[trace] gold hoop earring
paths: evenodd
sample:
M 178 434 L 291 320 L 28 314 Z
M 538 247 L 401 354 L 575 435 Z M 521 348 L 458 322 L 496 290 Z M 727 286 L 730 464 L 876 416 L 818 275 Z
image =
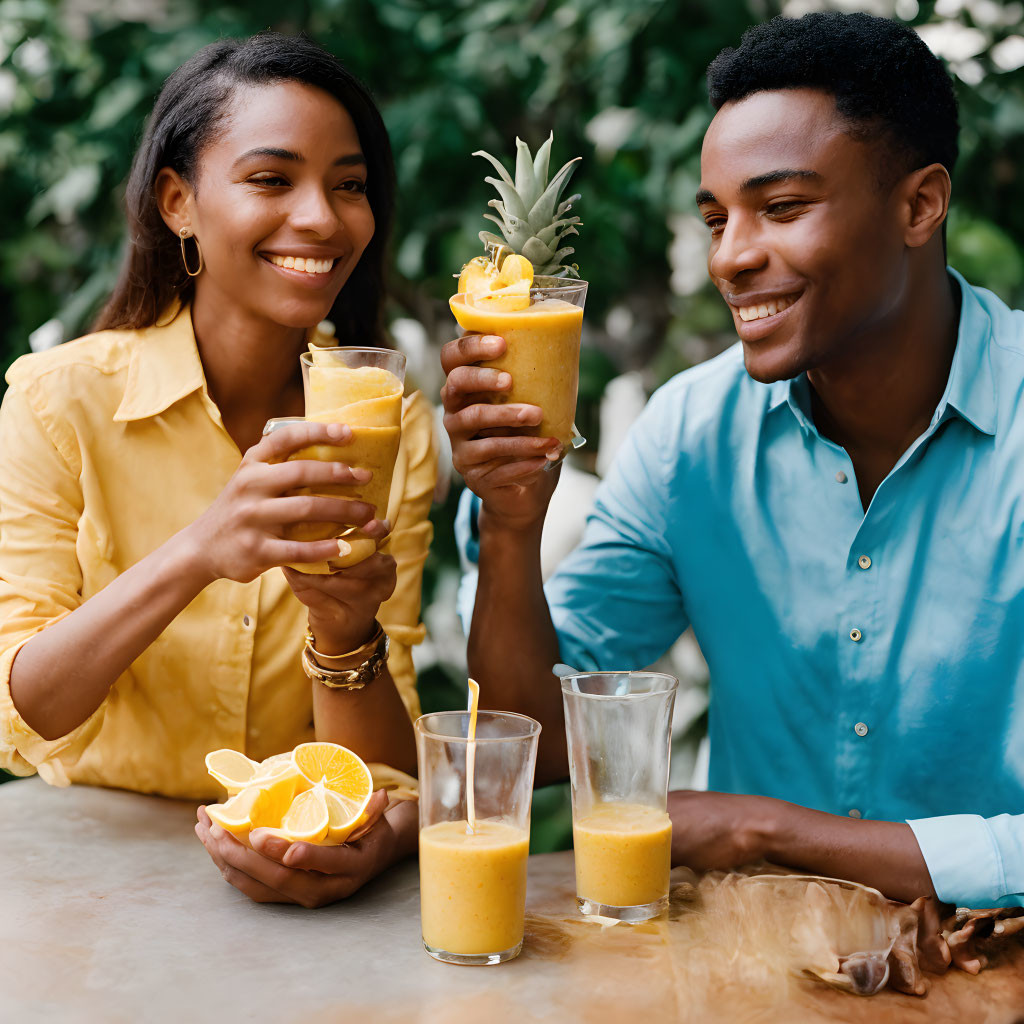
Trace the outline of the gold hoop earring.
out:
M 189 277 L 197 277 L 203 270 L 204 264 L 201 250 L 197 238 L 195 242 L 199 261 L 198 267 L 194 272 L 189 269 L 185 245 L 186 239 L 193 236 L 189 228 L 183 227 L 179 232 L 181 243 L 181 251 L 184 268 Z

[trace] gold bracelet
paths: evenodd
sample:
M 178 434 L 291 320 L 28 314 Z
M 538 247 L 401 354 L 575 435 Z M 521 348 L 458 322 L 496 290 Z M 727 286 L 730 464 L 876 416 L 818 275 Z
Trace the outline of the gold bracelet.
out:
M 376 628 L 370 639 L 363 644 L 349 652 L 338 655 L 327 655 L 317 651 L 314 645 L 314 637 L 312 631 L 308 628 L 305 638 L 305 643 L 312 657 L 323 667 L 332 667 L 331 663 L 335 663 L 352 659 L 357 657 L 364 658 L 379 644 L 384 633 L 383 628 L 375 618 L 374 623 Z
M 301 657 L 301 663 L 305 672 L 310 679 L 332 689 L 342 689 L 353 690 L 360 689 L 375 679 L 386 665 L 390 643 L 389 638 L 378 622 L 378 628 L 372 640 L 346 655 L 336 656 L 338 659 L 351 657 L 363 652 L 372 645 L 372 650 L 363 662 L 351 668 L 326 668 L 314 660 L 315 650 L 312 646 L 312 634 L 308 633 Z

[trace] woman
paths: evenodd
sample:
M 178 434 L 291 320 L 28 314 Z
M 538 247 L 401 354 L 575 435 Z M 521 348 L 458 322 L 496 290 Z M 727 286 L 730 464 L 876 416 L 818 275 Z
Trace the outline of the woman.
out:
M 409 647 L 420 639 L 419 595 L 436 461 L 429 406 L 418 393 L 404 402 L 402 448 L 396 473 L 403 499 L 393 525 L 359 501 L 293 496 L 296 489 L 365 479 L 343 464 L 283 459 L 312 442 L 343 446 L 351 435 L 345 424 L 295 424 L 261 437 L 268 419 L 303 415 L 299 358 L 312 328 L 331 313 L 343 345 L 379 341 L 384 253 L 393 207 L 393 167 L 385 127 L 367 91 L 331 56 L 308 40 L 264 34 L 210 44 L 169 77 L 160 94 L 128 181 L 129 247 L 122 275 L 91 336 L 14 363 L 0 418 L 0 766 L 58 784 L 81 782 L 200 799 L 216 795 L 203 763 L 209 750 L 234 746 L 258 760 L 315 737 L 348 745 L 372 765 L 376 786 L 399 785 L 416 766 L 410 716 L 418 712 Z M 250 850 L 213 825 L 201 807 L 196 832 L 227 879 L 252 898 L 315 905 L 342 897 L 415 847 L 416 808 L 378 792 L 373 799 L 375 825 L 361 841 L 342 847 L 292 846 L 257 831 Z M 329 575 L 302 574 L 281 566 L 336 557 L 343 542 L 282 540 L 287 523 L 324 520 L 356 524 L 391 550 Z M 336 670 L 380 665 L 377 617 L 390 635 L 391 652 L 382 671 L 360 690 L 329 688 L 306 677 L 301 660 L 308 624 L 312 647 Z

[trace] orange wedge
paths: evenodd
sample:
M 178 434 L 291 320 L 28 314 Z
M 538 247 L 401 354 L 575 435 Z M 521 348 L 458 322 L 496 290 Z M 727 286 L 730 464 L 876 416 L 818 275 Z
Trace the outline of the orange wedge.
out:
M 325 790 L 325 796 L 328 812 L 328 832 L 324 845 L 336 845 L 343 844 L 351 833 L 367 820 L 367 814 L 365 810 L 353 819 L 351 815 L 351 804 L 332 790 Z
M 261 778 L 242 791 L 256 790 L 258 795 L 250 813 L 252 827 L 277 827 L 289 810 L 296 796 L 310 788 L 309 784 L 293 762 L 280 764 L 275 774 Z
M 325 787 L 337 794 L 344 806 L 344 811 L 336 812 L 353 825 L 365 809 L 373 791 L 373 783 L 371 773 L 363 761 L 348 749 L 336 744 L 325 742 L 309 742 L 297 746 L 293 754 L 295 762 L 304 777 L 311 783 L 323 782 Z
M 280 823 L 281 835 L 292 841 L 303 841 L 313 843 L 320 843 L 327 837 L 329 829 L 329 815 L 323 782 L 317 782 L 313 788 L 302 793 L 295 797 Z
M 253 808 L 259 797 L 259 789 L 249 788 L 232 797 L 226 803 L 208 805 L 205 810 L 213 822 L 237 837 L 246 837 L 253 826 L 251 817 Z
M 208 773 L 226 789 L 229 796 L 235 796 L 252 781 L 260 766 L 240 752 L 229 748 L 222 748 L 206 754 L 205 762 Z

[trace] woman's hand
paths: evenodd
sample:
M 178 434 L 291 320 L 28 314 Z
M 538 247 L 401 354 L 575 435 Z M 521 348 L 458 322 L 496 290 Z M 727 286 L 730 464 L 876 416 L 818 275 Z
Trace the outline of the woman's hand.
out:
M 296 597 L 309 608 L 309 624 L 314 636 L 316 649 L 326 655 L 344 654 L 364 644 L 373 632 L 373 624 L 381 604 L 392 596 L 397 582 L 396 562 L 392 556 L 377 552 L 356 565 L 328 574 L 306 574 L 285 566 L 283 572 Z
M 251 848 L 211 822 L 203 806 L 198 809 L 195 832 L 227 881 L 256 902 L 291 903 L 311 908 L 320 907 L 348 897 L 377 875 L 415 851 L 418 833 L 418 806 L 416 801 L 401 801 L 389 806 L 386 792 L 379 790 L 371 799 L 372 816 L 367 825 L 341 846 L 322 846 L 301 842 L 291 843 L 262 829 L 256 829 L 250 834 Z
M 246 452 L 239 467 L 212 506 L 180 534 L 189 542 L 194 558 L 208 582 L 222 578 L 248 583 L 269 568 L 290 563 L 320 562 L 339 554 L 338 540 L 294 541 L 283 539 L 285 525 L 302 522 L 330 522 L 361 527 L 363 533 L 377 540 L 386 535 L 386 528 L 374 519 L 373 505 L 348 499 L 293 493 L 300 488 L 319 488 L 329 485 L 364 484 L 371 478 L 370 472 L 341 463 L 306 459 L 286 461 L 291 454 L 309 445 L 345 446 L 353 437 L 348 425 L 302 422 L 272 432 Z
M 558 453 L 560 445 L 556 438 L 527 436 L 523 431 L 542 422 L 541 408 L 524 404 L 489 404 L 488 396 L 510 390 L 513 381 L 507 372 L 474 364 L 501 356 L 507 346 L 503 338 L 492 336 L 468 335 L 444 345 L 440 358 L 447 380 L 440 393 L 445 411 L 444 426 L 451 440 L 453 464 L 466 480 L 467 486 L 482 499 L 486 518 L 493 524 L 519 530 L 542 522 L 559 474 L 542 472 L 550 456 Z

